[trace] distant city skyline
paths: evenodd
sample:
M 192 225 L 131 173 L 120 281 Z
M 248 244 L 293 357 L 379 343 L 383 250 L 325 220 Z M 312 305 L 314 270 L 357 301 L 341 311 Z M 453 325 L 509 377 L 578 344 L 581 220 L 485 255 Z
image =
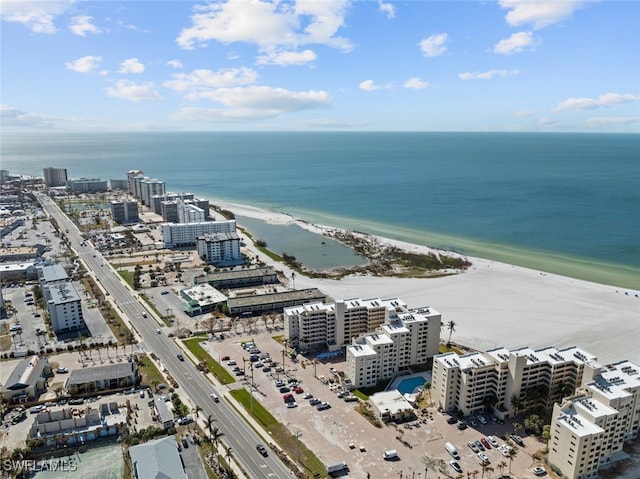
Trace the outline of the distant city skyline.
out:
M 1 0 L 2 75 L 1 124 L 4 131 L 152 131 L 173 130 L 222 131 L 316 130 L 347 131 L 493 131 L 640 132 L 640 2 L 571 0 L 545 1 L 359 1 L 340 0 L 300 1 L 232 0 L 215 2 L 179 1 L 56 1 Z

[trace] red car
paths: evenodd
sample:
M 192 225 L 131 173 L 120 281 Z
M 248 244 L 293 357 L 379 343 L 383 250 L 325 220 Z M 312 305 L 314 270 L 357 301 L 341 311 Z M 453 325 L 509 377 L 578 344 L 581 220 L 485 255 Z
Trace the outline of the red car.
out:
M 304 389 L 301 387 L 299 386 L 294 389 L 294 390 L 296 394 L 300 394 L 304 392 Z
M 221 359 L 221 361 L 226 361 L 230 360 L 230 357 L 228 356 L 223 356 Z
M 295 400 L 292 394 L 286 394 L 282 396 L 285 403 L 291 402 L 295 401 Z
M 484 437 L 480 439 L 481 442 L 486 449 L 491 449 L 491 445 L 489 443 L 486 438 L 484 438 Z

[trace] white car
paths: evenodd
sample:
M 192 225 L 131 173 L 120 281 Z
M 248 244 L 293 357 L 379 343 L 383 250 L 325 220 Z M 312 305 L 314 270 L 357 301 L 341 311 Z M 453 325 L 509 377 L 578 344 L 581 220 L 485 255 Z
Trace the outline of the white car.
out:
M 537 466 L 533 468 L 532 471 L 536 476 L 541 476 L 546 474 L 546 470 L 543 467 Z
M 497 448 L 498 450 L 503 456 L 508 457 L 509 457 L 512 449 L 509 445 L 505 444 L 503 444 Z
M 481 452 L 477 454 L 477 455 L 480 460 L 481 464 L 489 464 L 490 461 L 489 460 L 488 456 L 484 453 Z
M 478 415 L 477 418 L 480 423 L 484 425 L 488 424 L 487 423 L 486 417 L 485 419 L 484 416 L 480 415 Z
M 487 436 L 487 440 L 494 448 L 498 448 L 499 446 L 499 444 L 495 436 Z

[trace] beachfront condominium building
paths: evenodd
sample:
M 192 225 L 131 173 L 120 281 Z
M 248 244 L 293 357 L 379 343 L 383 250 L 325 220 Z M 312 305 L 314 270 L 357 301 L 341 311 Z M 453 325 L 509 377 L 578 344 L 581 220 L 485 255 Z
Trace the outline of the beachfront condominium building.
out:
M 89 193 L 104 192 L 108 191 L 108 181 L 95 178 L 81 178 L 79 179 L 73 179 L 68 181 L 68 186 L 70 191 L 76 193 Z
M 146 206 L 150 206 L 152 196 L 157 195 L 164 195 L 166 192 L 166 186 L 165 182 L 157 179 L 143 178 L 142 180 L 138 181 L 140 194 L 139 198 L 142 203 Z
M 475 352 L 463 355 L 452 352 L 436 355 L 433 360 L 431 396 L 434 402 L 441 408 L 447 411 L 458 411 L 465 415 L 478 413 L 490 406 L 493 410 L 493 414 L 502 419 L 510 417 L 518 413 L 518 409 L 533 407 L 542 407 L 550 410 L 553 404 L 572 392 L 582 381 L 582 377 L 592 377 L 594 368 L 597 367 L 597 358 L 578 347 L 560 349 L 550 346 L 542 349 L 534 350 L 527 347 L 510 350 L 501 347 L 483 352 Z
M 378 382 L 392 377 L 400 371 L 405 370 L 412 365 L 422 365 L 438 353 L 441 327 L 441 314 L 428 306 L 414 310 L 397 311 L 393 308 L 387 322 L 379 327 L 377 331 L 367 333 L 354 340 L 352 345 L 346 347 L 346 360 L 345 373 L 355 388 L 375 386 Z
M 195 204 L 188 202 L 183 201 L 179 201 L 177 206 L 178 218 L 178 223 L 191 223 L 204 222 L 206 219 L 206 215 L 204 210 Z
M 166 247 L 195 246 L 198 237 L 208 233 L 236 233 L 236 220 L 225 220 L 223 221 L 213 221 L 194 223 L 163 223 L 161 226 L 163 241 Z
M 128 191 L 135 197 L 139 198 L 139 194 L 136 194 L 136 178 L 144 178 L 144 172 L 141 170 L 129 170 L 127 174 Z
M 637 439 L 640 420 L 640 366 L 625 360 L 596 370 L 593 379 L 584 382 L 583 387 L 579 388 L 575 395 L 554 406 L 550 433 L 548 461 L 568 479 L 593 479 L 598 477 L 598 471 L 628 457 L 623 450 L 624 441 Z
M 139 217 L 138 202 L 134 200 L 123 200 L 119 201 L 111 201 L 111 212 L 113 221 L 119 224 L 134 223 L 139 222 Z
M 152 195 L 151 200 L 150 207 L 154 213 L 158 214 L 162 214 L 161 207 L 161 203 L 165 201 L 169 201 L 170 202 L 180 200 L 190 200 L 194 199 L 194 194 L 185 192 L 181 193 L 174 193 L 170 192 L 162 195 Z M 176 222 L 178 220 L 172 221 L 164 220 L 170 222 Z
M 59 187 L 66 186 L 68 181 L 67 170 L 66 168 L 58 168 L 48 167 L 43 169 L 44 182 L 47 187 Z
M 236 231 L 232 232 L 210 233 L 198 237 L 196 247 L 200 258 L 208 264 L 219 265 L 232 265 L 239 264 L 243 262 L 240 250 L 240 238 Z
M 284 309 L 285 336 L 292 347 L 305 351 L 333 351 L 341 349 L 354 339 L 365 333 L 375 330 L 387 320 L 389 311 L 395 309 L 397 304 L 400 307 L 407 307 L 397 299 L 390 299 L 386 300 L 353 298 L 348 300 L 340 300 L 328 305 L 313 303 Z

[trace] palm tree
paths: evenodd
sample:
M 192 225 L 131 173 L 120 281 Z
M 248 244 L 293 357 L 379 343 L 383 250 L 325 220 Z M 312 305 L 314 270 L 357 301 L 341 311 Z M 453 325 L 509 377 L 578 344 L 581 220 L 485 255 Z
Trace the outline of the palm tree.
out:
M 502 475 L 502 473 L 507 466 L 507 463 L 503 460 L 497 464 L 497 468 L 498 468 L 501 475 Z
M 196 405 L 192 411 L 195 415 L 197 420 L 199 416 L 199 412 L 203 410 L 202 409 L 199 405 Z
M 219 428 L 215 427 L 210 433 L 210 439 L 215 451 L 217 465 L 219 466 L 219 460 L 218 449 L 220 441 L 220 440 L 224 435 L 224 434 Z
M 486 470 L 488 473 L 488 477 L 490 478 L 492 474 L 495 470 L 493 467 L 489 466 L 488 467 L 487 465 Z
M 517 416 L 522 406 L 522 402 L 518 396 L 514 394 L 511 397 L 511 404 L 513 408 L 514 412 L 514 415 Z
M 231 466 L 231 460 L 233 455 L 232 452 L 232 448 L 229 446 L 224 445 L 224 456 L 227 463 L 227 471 L 230 475 L 232 473 Z
M 510 448 L 509 448 L 507 457 L 509 458 L 509 474 L 511 474 L 511 468 L 513 460 L 518 453 L 518 451 L 516 448 L 512 447 Z
M 451 320 L 446 323 L 446 327 L 449 332 L 447 346 L 450 346 L 451 344 L 451 339 L 452 333 L 456 331 L 455 326 L 456 328 L 456 324 L 455 321 Z
M 216 419 L 211 415 L 208 415 L 207 419 L 205 422 L 205 427 L 207 430 L 209 434 L 209 438 L 211 438 L 212 428 L 215 421 L 216 423 Z

